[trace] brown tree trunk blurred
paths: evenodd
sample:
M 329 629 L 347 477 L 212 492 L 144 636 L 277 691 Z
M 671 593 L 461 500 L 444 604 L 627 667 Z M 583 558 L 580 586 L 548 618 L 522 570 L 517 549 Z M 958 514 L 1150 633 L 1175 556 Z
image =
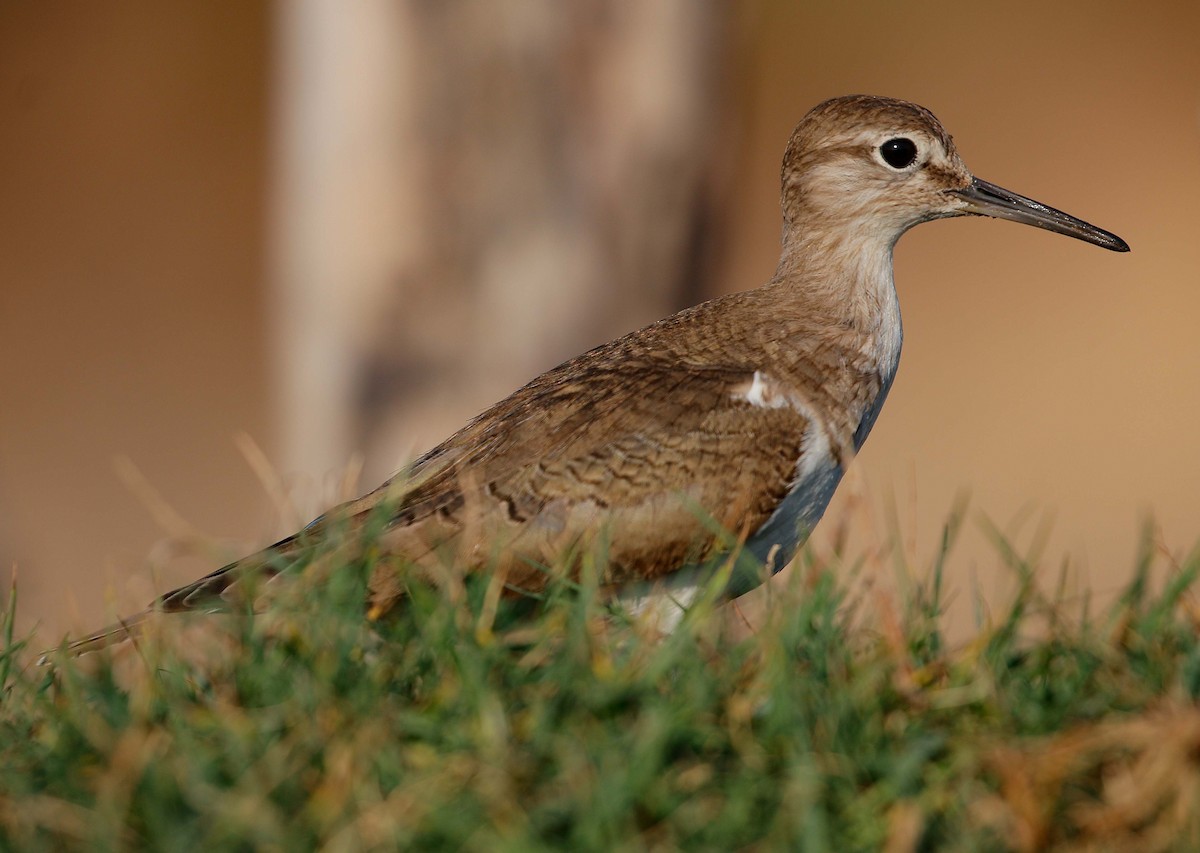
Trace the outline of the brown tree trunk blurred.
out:
M 329 7 L 322 21 L 346 37 L 327 66 L 343 71 L 341 87 L 324 91 L 334 110 L 321 123 L 321 94 L 312 92 L 313 46 L 328 35 L 315 12 L 284 4 L 282 147 L 277 276 L 285 319 L 280 328 L 283 401 L 284 469 L 326 474 L 358 448 L 366 452 L 371 483 L 521 383 L 561 360 L 703 297 L 714 248 L 709 235 L 721 183 L 714 167 L 722 146 L 727 14 L 719 4 L 676 0 L 547 0 L 517 4 L 438 2 Z M 327 177 L 309 177 L 306 193 L 289 193 L 289 170 L 307 169 L 309 155 L 322 159 Z M 359 189 L 332 198 L 328 189 L 340 177 Z M 333 143 L 324 147 L 302 137 L 306 132 Z M 346 24 L 349 7 L 360 22 Z

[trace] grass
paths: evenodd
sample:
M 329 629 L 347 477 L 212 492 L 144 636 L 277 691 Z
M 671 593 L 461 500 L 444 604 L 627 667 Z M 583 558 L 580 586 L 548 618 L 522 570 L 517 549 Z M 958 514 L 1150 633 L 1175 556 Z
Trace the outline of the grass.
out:
M 38 668 L 12 630 L 17 590 L 9 598 L 0 663 L 0 849 L 181 849 L 754 850 L 1200 850 L 1200 644 L 1192 591 L 1200 556 L 1173 568 L 1161 594 L 1148 591 L 1154 553 L 1148 539 L 1125 595 L 1099 617 L 1037 593 L 1033 567 L 1000 543 L 1022 585 L 1011 607 L 964 647 L 948 647 L 940 629 L 943 552 L 927 581 L 873 611 L 809 555 L 791 588 L 776 591 L 764 626 L 748 639 L 736 639 L 703 603 L 667 638 L 604 610 L 592 586 L 558 583 L 532 615 L 507 602 L 494 615 L 484 587 L 418 591 L 401 617 L 373 626 L 362 617 L 367 558 L 345 566 L 314 596 L 301 575 L 266 615 L 163 619 L 136 647 Z

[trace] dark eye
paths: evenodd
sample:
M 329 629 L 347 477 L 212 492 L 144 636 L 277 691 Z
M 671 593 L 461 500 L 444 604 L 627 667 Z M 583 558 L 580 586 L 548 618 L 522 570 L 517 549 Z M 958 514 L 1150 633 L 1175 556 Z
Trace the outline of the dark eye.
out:
M 880 147 L 880 153 L 884 161 L 890 166 L 896 169 L 905 169 L 913 163 L 917 156 L 917 148 L 914 142 L 906 138 L 894 138 L 883 143 Z

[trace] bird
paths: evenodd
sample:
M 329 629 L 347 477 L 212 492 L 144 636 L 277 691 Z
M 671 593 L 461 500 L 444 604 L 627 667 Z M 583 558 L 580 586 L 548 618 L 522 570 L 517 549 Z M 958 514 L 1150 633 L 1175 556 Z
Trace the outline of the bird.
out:
M 216 609 L 249 577 L 274 577 L 334 534 L 352 538 L 374 523 L 373 550 L 380 555 L 368 585 L 367 616 L 377 620 L 403 600 L 410 577 L 397 568 L 398 561 L 434 580 L 449 560 L 463 574 L 492 573 L 508 595 L 537 595 L 558 571 L 576 572 L 589 548 L 601 555 L 598 588 L 636 611 L 685 608 L 723 566 L 732 566 L 721 595 L 732 599 L 786 566 L 822 516 L 843 475 L 873 427 L 895 378 L 904 334 L 893 272 L 893 247 L 915 225 L 940 218 L 980 215 L 1031 225 L 1122 253 L 1130 249 L 1121 237 L 972 175 L 934 113 L 909 101 L 852 94 L 823 101 L 802 117 L 786 145 L 781 172 L 782 241 L 775 275 L 759 287 L 705 301 L 583 353 L 545 372 L 490 407 L 372 492 L 327 511 L 298 533 L 157 598 L 144 612 L 66 646 L 75 655 L 128 638 L 154 613 Z

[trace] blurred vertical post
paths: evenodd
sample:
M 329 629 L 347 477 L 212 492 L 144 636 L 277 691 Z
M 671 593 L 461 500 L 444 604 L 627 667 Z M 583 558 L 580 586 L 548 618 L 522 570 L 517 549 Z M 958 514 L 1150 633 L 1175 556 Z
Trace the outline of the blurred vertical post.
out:
M 366 451 L 369 480 L 378 479 L 492 401 L 552 364 L 705 295 L 714 246 L 711 227 L 721 182 L 715 165 L 722 143 L 727 16 L 720 4 L 677 0 L 540 0 L 518 4 L 299 0 L 278 3 L 277 164 L 273 210 L 276 356 L 283 470 L 320 476 L 337 471 L 355 449 Z
M 414 221 L 401 215 L 399 203 L 406 191 L 402 111 L 410 99 L 406 61 L 411 57 L 400 7 L 390 0 L 366 0 L 349 4 L 333 0 L 283 0 L 276 4 L 272 195 L 270 206 L 270 306 L 275 404 L 281 451 L 280 470 L 322 478 L 343 468 L 354 444 L 358 375 L 369 348 L 363 339 L 369 309 L 378 303 L 402 262 Z

